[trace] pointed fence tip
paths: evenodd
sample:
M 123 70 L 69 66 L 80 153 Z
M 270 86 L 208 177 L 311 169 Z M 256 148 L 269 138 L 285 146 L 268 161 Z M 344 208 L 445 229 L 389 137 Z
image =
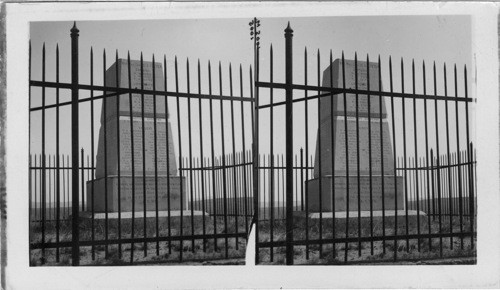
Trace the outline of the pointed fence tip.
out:
M 78 36 L 78 33 L 79 31 L 76 25 L 76 21 L 75 20 L 73 26 L 70 31 L 72 36 Z
M 286 26 L 285 33 L 289 34 L 293 33 L 293 30 L 290 25 L 290 21 L 288 21 L 287 28 Z

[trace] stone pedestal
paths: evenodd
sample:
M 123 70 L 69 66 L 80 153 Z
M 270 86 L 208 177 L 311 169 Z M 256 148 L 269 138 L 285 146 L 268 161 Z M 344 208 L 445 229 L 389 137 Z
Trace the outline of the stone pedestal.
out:
M 319 200 L 320 193 L 322 198 L 321 211 L 332 211 L 332 194 L 335 194 L 335 211 L 347 211 L 347 186 L 349 190 L 349 211 L 358 210 L 358 179 L 359 179 L 361 210 L 370 210 L 370 171 L 372 176 L 371 186 L 372 210 L 382 210 L 382 196 L 384 196 L 385 209 L 404 209 L 404 198 L 403 193 L 404 185 L 402 177 L 395 177 L 394 162 L 394 157 L 384 99 L 380 100 L 378 95 L 370 95 L 370 105 L 368 105 L 368 96 L 359 93 L 356 113 L 356 94 L 346 94 L 346 103 L 344 107 L 344 94 L 320 97 L 320 123 L 318 131 L 314 169 L 314 179 L 307 181 L 306 185 L 310 211 L 320 211 Z M 371 91 L 379 91 L 378 64 L 358 61 L 358 90 L 368 90 L 368 80 Z M 333 87 L 343 88 L 342 61 L 337 59 L 323 73 L 323 87 L 330 87 L 333 80 Z M 345 60 L 345 88 L 355 89 L 355 63 L 351 60 Z M 382 175 L 384 182 L 384 191 L 382 191 Z M 332 174 L 335 178 L 332 186 Z M 394 200 L 397 194 L 397 206 Z M 345 181 L 349 174 L 349 182 Z
M 107 212 L 117 212 L 119 208 L 118 202 L 120 203 L 121 211 L 126 212 L 132 211 L 132 199 L 134 194 L 135 211 L 144 211 L 144 181 L 143 176 L 135 177 L 134 188 L 134 192 L 132 185 L 133 178 L 130 176 L 120 176 L 120 183 L 118 183 L 118 176 L 114 175 L 107 178 L 107 200 Z M 187 204 L 185 196 L 184 196 L 182 205 L 180 200 L 181 184 L 181 177 L 177 176 L 158 176 L 158 210 L 161 211 L 185 209 Z M 98 178 L 87 183 L 88 198 L 91 198 L 92 191 L 92 182 L 95 192 L 97 193 L 94 197 L 94 213 L 106 212 L 105 194 L 106 183 L 105 178 Z M 156 211 L 156 197 L 155 176 L 146 176 L 146 211 Z M 186 187 L 185 178 L 182 178 L 183 193 Z M 89 212 L 91 210 L 91 199 L 87 203 Z M 120 198 L 117 196 L 120 189 Z
M 306 181 L 306 185 L 309 193 L 308 197 L 309 211 L 316 212 L 320 212 L 320 197 L 319 193 L 321 192 L 321 211 L 326 212 L 332 211 L 332 196 L 335 196 L 335 212 L 352 211 L 358 211 L 358 192 L 359 192 L 360 208 L 361 211 L 370 211 L 368 210 L 378 211 L 383 209 L 387 210 L 402 209 L 404 206 L 404 200 L 402 196 L 398 196 L 397 205 L 395 200 L 396 194 L 396 190 L 401 193 L 404 185 L 403 181 L 403 177 L 384 176 L 383 180 L 381 176 L 372 176 L 371 181 L 371 193 L 370 190 L 370 176 L 359 176 L 359 191 L 358 190 L 358 176 L 350 176 L 348 186 L 346 182 L 347 176 L 335 176 L 334 178 L 330 175 L 319 178 Z M 349 187 L 349 208 L 347 208 L 347 187 Z M 321 183 L 322 191 L 319 190 L 320 182 L 321 178 Z M 334 188 L 331 183 L 335 184 Z
M 170 203 L 170 210 L 180 210 L 185 209 L 185 183 L 177 174 L 177 167 L 172 135 L 164 96 L 156 96 L 156 109 L 154 96 L 137 94 L 125 94 L 106 98 L 101 109 L 101 119 L 96 160 L 96 179 L 87 182 L 87 200 L 88 210 L 91 211 L 92 194 L 94 199 L 94 212 L 102 212 L 106 210 L 105 203 L 106 195 L 108 204 L 107 208 L 108 212 L 116 212 L 120 201 L 121 211 L 132 211 L 132 191 L 135 197 L 135 211 L 143 210 L 144 187 L 142 182 L 146 181 L 146 210 L 156 210 L 155 187 L 155 173 L 158 177 L 158 204 L 159 210 L 167 210 Z M 141 78 L 144 90 L 153 90 L 153 68 L 154 72 L 155 89 L 159 91 L 164 90 L 164 84 L 162 67 L 161 63 L 143 62 L 141 77 L 141 61 L 131 60 L 130 69 L 131 88 L 141 88 Z M 129 88 L 128 60 L 120 59 L 106 71 L 106 85 L 111 88 L 116 87 Z M 132 190 L 132 172 L 135 177 L 135 191 Z M 180 203 L 180 194 L 184 195 L 184 204 Z M 118 199 L 118 187 L 122 199 Z M 120 174 L 120 184 L 118 184 L 118 174 Z M 117 107 L 117 97 L 120 101 Z

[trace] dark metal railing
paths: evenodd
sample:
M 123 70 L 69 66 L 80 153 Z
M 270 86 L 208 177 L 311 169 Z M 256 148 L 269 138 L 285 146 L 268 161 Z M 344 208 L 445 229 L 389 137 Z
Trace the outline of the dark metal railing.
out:
M 94 66 L 94 50 L 90 48 L 88 77 L 79 75 L 78 29 L 75 24 L 71 30 L 72 48 L 71 83 L 61 82 L 59 76 L 59 50 L 57 46 L 55 81 L 48 80 L 45 45 L 42 50 L 41 80 L 34 79 L 31 69 L 32 53 L 30 42 L 30 135 L 39 135 L 41 139 L 31 138 L 30 151 L 30 214 L 30 247 L 34 264 L 69 262 L 78 266 L 82 256 L 92 256 L 84 262 L 102 260 L 135 263 L 153 253 L 158 257 L 166 250 L 171 260 L 183 260 L 242 257 L 244 250 L 241 239 L 246 239 L 250 226 L 249 220 L 253 215 L 253 207 L 248 203 L 253 195 L 252 184 L 246 181 L 252 176 L 252 154 L 247 151 L 252 142 L 247 133 L 254 124 L 245 118 L 252 112 L 253 96 L 245 94 L 244 86 L 253 84 L 251 67 L 249 82 L 245 84 L 242 65 L 236 73 L 230 63 L 227 70 L 229 81 L 223 84 L 223 65 L 219 62 L 218 70 L 219 84 L 217 93 L 212 93 L 212 70 L 210 62 L 205 74 L 198 60 L 196 77 L 197 93 L 191 88 L 190 61 L 186 59 L 185 84 L 181 84 L 177 57 L 172 64 L 163 58 L 163 70 L 155 68 L 155 55 L 151 58 L 152 69 L 147 70 L 141 53 L 140 61 L 132 61 L 129 53 L 126 59 L 120 59 L 117 50 L 114 59 L 116 66 L 114 72 L 110 71 L 106 59 L 108 54 L 103 50 L 101 70 Z M 163 175 L 171 176 L 171 170 L 178 171 L 180 189 Z M 97 116 L 102 116 L 99 136 L 95 133 Z M 136 75 L 131 74 L 131 62 L 140 67 Z M 175 201 L 172 194 L 175 190 L 184 194 L 179 195 L 180 201 Z M 146 128 L 146 118 L 154 120 L 152 128 Z M 125 181 L 130 182 L 129 193 L 122 188 Z M 104 182 L 101 189 L 95 184 L 100 177 Z M 171 208 L 175 202 L 183 206 L 180 210 Z M 166 146 L 160 144 L 160 134 L 164 136 Z M 233 88 L 233 75 L 238 74 L 238 80 Z M 83 149 L 90 154 L 85 163 Z M 97 190 L 102 190 L 104 196 L 97 198 Z M 122 66 L 124 73 L 119 75 L 118 63 Z M 112 173 L 109 168 L 116 165 L 117 171 Z M 71 93 L 70 101 L 58 95 L 66 96 Z M 97 210 L 97 204 L 102 202 L 103 209 Z M 168 112 L 175 116 L 169 121 Z M 235 93 L 239 84 L 240 96 Z M 96 144 L 104 154 L 97 152 Z M 237 121 L 238 111 L 242 122 Z M 69 118 L 63 119 L 61 111 Z M 170 129 L 170 121 L 176 125 Z M 142 258 L 136 252 L 142 250 Z M 148 201 L 150 189 L 152 200 Z M 55 102 L 51 94 L 55 91 Z M 71 247 L 70 255 L 65 251 Z
M 470 131 L 469 104 L 474 105 L 475 99 L 467 97 L 467 68 L 463 73 L 463 85 L 458 82 L 457 66 L 453 69 L 454 95 L 449 95 L 446 63 L 443 67 L 443 81 L 437 82 L 436 64 L 433 65 L 433 93 L 428 95 L 425 62 L 422 63 L 422 82 L 417 84 L 415 62 L 411 62 L 411 76 L 405 76 L 405 64 L 402 58 L 400 72 L 393 72 L 392 59 L 388 60 L 388 69 L 383 69 L 381 58 L 372 64 L 368 55 L 361 70 L 356 53 L 352 62 L 352 84 L 346 83 L 346 62 L 343 51 L 335 73 L 333 55 L 330 50 L 328 69 L 324 70 L 322 85 L 320 51 L 317 52 L 317 85 L 308 84 L 309 69 L 307 47 L 304 52 L 303 84 L 292 83 L 292 31 L 289 25 L 285 30 L 285 54 L 284 65 L 285 83 L 275 83 L 274 77 L 273 49 L 270 45 L 269 81 L 261 81 L 257 72 L 255 86 L 256 97 L 255 110 L 256 122 L 263 122 L 270 135 L 264 136 L 257 130 L 254 134 L 254 145 L 260 154 L 269 150 L 270 157 L 254 163 L 260 191 L 253 196 L 265 214 L 259 212 L 256 240 L 257 262 L 294 264 L 294 260 L 307 261 L 312 259 L 312 255 L 322 263 L 346 263 L 367 261 L 378 255 L 381 260 L 411 259 L 432 255 L 437 248 L 439 257 L 446 255 L 475 255 L 475 168 L 476 164 Z M 317 178 L 319 188 L 319 209 L 313 209 L 309 201 L 314 192 L 303 182 Z M 313 163 L 310 155 L 311 129 L 317 127 L 316 159 Z M 340 194 L 345 194 L 345 210 L 336 210 L 336 202 Z M 389 90 L 382 90 L 383 72 L 388 73 Z M 300 167 L 293 161 L 291 150 L 297 152 L 300 147 Z M 276 127 L 285 132 L 285 141 L 276 140 Z M 331 165 L 330 181 L 323 180 L 325 166 Z M 285 91 L 285 100 L 275 100 L 276 90 Z M 365 120 L 367 134 L 361 139 L 361 119 Z M 275 111 L 281 109 L 283 121 L 276 123 Z M 338 145 L 341 152 L 324 157 L 319 155 L 326 151 L 335 152 Z M 404 91 L 407 78 L 411 79 L 411 92 Z M 285 161 L 276 157 L 276 152 L 286 152 Z M 329 110 L 330 120 L 322 120 L 322 113 Z M 346 182 L 344 190 L 336 187 L 343 178 Z M 331 188 L 330 197 L 321 193 L 323 188 Z M 329 129 L 321 129 L 321 122 L 331 124 Z M 453 252 L 456 240 L 460 245 L 460 251 Z M 334 116 L 342 121 L 334 129 Z M 401 78 L 400 84 L 395 84 L 393 74 Z M 336 156 L 345 155 L 340 165 Z M 367 184 L 362 185 L 361 176 L 365 176 Z M 375 202 L 381 203 L 379 209 L 374 209 Z M 330 210 L 322 210 L 328 202 Z M 258 48 L 255 63 L 259 64 Z M 361 156 L 362 149 L 367 151 L 366 155 Z M 348 126 L 349 117 L 354 120 Z M 376 185 L 375 178 L 382 180 Z
M 94 68 L 94 52 L 90 48 L 89 76 L 80 75 L 77 25 L 71 29 L 71 82 L 61 82 L 58 45 L 55 72 L 47 73 L 45 44 L 41 53 L 41 72 L 38 80 L 32 79 L 32 51 L 30 42 L 30 191 L 29 196 L 31 265 L 52 264 L 135 263 L 161 258 L 169 261 L 204 260 L 226 258 L 242 258 L 250 229 L 256 230 L 256 262 L 284 264 L 305 263 L 361 263 L 373 260 L 390 261 L 463 255 L 475 256 L 476 161 L 469 112 L 476 100 L 468 97 L 467 68 L 463 72 L 463 83 L 459 82 L 456 65 L 453 71 L 454 96 L 449 94 L 446 64 L 443 68 L 443 80 L 438 82 L 435 63 L 432 70 L 433 93 L 428 93 L 425 62 L 422 62 L 422 79 L 418 80 L 415 64 L 411 62 L 411 74 L 405 76 L 405 63 L 401 58 L 400 70 L 393 70 L 392 57 L 384 69 L 380 58 L 372 63 L 367 55 L 365 71 L 356 53 L 347 77 L 345 55 L 334 61 L 332 51 L 322 79 L 320 50 L 316 55 L 316 80 L 310 77 L 307 47 L 304 52 L 303 84 L 293 83 L 293 31 L 290 25 L 285 30 L 284 83 L 275 82 L 274 53 L 271 44 L 269 58 L 269 81 L 262 81 L 260 75 L 260 22 L 256 18 L 250 23 L 254 45 L 254 70 L 249 68 L 248 94 L 245 89 L 242 65 L 233 88 L 233 67 L 218 65 L 218 88 L 212 88 L 212 66 L 208 61 L 206 75 L 198 60 L 195 75 L 190 75 L 192 65 L 186 59 L 184 83 L 177 58 L 170 62 L 165 57 L 159 70 L 152 55 L 152 71 L 148 72 L 141 52 L 138 74 L 132 75 L 130 54 L 122 60 L 116 50 L 114 63 L 123 65 L 124 75 L 108 69 L 105 49 L 102 56 L 102 69 Z M 96 195 L 98 177 L 103 179 L 103 196 Z M 102 123 L 96 139 L 96 120 L 99 115 Z M 127 178 L 131 183 L 128 190 L 121 189 Z M 153 120 L 152 128 L 146 129 L 146 118 Z M 308 184 L 317 179 L 318 191 Z M 404 86 L 411 79 L 411 94 Z M 160 134 L 165 136 L 165 146 L 160 144 Z M 385 78 L 390 89 L 382 89 Z M 330 187 L 330 196 L 321 192 Z M 110 171 L 115 161 L 118 171 Z M 178 178 L 181 182 L 171 181 L 171 176 Z M 117 183 L 115 199 L 112 188 Z M 331 125 L 322 130 L 322 123 Z

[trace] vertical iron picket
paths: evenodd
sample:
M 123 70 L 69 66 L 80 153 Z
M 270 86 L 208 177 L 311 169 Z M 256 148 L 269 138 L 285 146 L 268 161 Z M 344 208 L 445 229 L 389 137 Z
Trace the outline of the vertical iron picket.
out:
M 397 169 L 396 158 L 393 158 L 394 177 L 395 195 L 394 201 L 395 207 L 394 214 L 394 247 L 393 245 L 394 261 L 398 260 L 397 259 L 398 241 L 397 237 L 398 233 L 398 204 Z M 390 55 L 389 60 L 389 74 L 391 99 L 391 118 L 392 136 L 396 136 L 395 122 L 394 101 L 394 96 L 392 95 L 393 91 L 393 83 L 392 62 L 392 58 Z M 392 137 L 392 145 L 394 152 L 394 156 L 397 156 L 396 138 Z
M 71 71 L 72 69 L 71 77 L 72 81 L 71 94 L 71 119 L 71 127 L 72 125 L 71 134 L 72 146 L 71 150 L 72 154 L 72 266 L 78 266 L 80 261 L 79 248 L 79 227 L 78 223 L 79 219 L 79 212 L 78 195 L 79 191 L 78 176 L 79 155 L 78 157 L 79 143 L 79 97 L 78 84 L 79 80 L 78 75 L 79 68 L 78 55 L 78 41 L 79 31 L 75 22 L 73 27 L 71 30 L 71 48 L 72 52 L 71 63 Z M 45 140 L 42 140 L 43 144 L 45 144 Z
M 243 176 L 242 177 L 243 181 L 244 199 L 244 204 L 245 226 L 245 232 L 249 235 L 248 216 L 248 203 L 247 180 L 247 168 L 246 163 L 247 161 L 246 156 L 245 131 L 244 104 L 243 100 L 244 95 L 243 90 L 243 78 L 242 67 L 240 63 L 239 75 L 240 77 L 240 96 L 242 99 L 240 102 L 241 110 L 241 122 L 242 150 L 241 159 L 243 163 L 242 172 Z
M 450 233 L 450 249 L 453 250 L 453 236 L 451 235 L 453 232 L 453 208 L 452 185 L 452 179 L 451 181 L 452 175 L 451 169 L 452 164 L 450 158 L 450 147 L 449 124 L 449 114 L 448 105 L 449 101 L 447 99 L 445 102 L 445 107 L 446 129 L 446 141 L 447 139 L 446 146 L 447 167 L 448 187 L 448 197 L 449 201 L 448 210 L 449 217 Z M 447 79 L 446 62 L 444 65 L 444 85 L 445 97 L 448 97 L 447 86 Z
M 372 176 L 373 178 L 372 165 L 372 129 L 371 125 L 372 121 L 371 116 L 371 96 L 369 92 L 367 96 L 367 101 L 368 109 L 367 107 L 368 115 L 368 149 L 369 159 L 368 157 L 369 163 L 369 192 L 370 214 L 370 252 L 372 256 L 374 253 L 373 228 L 374 228 L 373 223 L 373 183 Z M 370 91 L 370 65 L 369 56 L 367 53 L 367 91 Z M 358 212 L 361 213 L 361 208 L 358 208 Z M 361 254 L 361 247 L 359 247 L 359 251 Z M 381 159 L 383 159 L 383 155 L 382 153 Z M 361 236 L 361 230 L 359 234 Z
M 334 121 L 334 104 L 337 100 L 336 95 L 334 99 L 334 96 L 332 92 L 330 95 L 330 120 L 331 132 L 330 130 L 331 138 L 331 154 L 332 172 L 331 176 L 332 180 L 331 184 L 332 194 L 331 200 L 332 204 L 332 236 L 333 242 L 332 241 L 333 256 L 335 260 L 336 255 L 336 251 L 335 234 L 336 230 L 335 223 L 335 149 L 336 151 L 334 132 L 335 134 Z M 330 84 L 330 88 L 333 88 L 333 59 L 332 52 L 330 49 L 329 70 L 330 78 L 329 80 Z
M 441 195 L 441 180 L 440 176 L 441 168 L 440 164 L 439 141 L 439 127 L 438 108 L 437 91 L 436 70 L 436 66 L 434 61 L 433 68 L 434 91 L 435 111 L 435 124 L 436 130 L 435 128 L 436 134 L 436 153 L 437 171 L 436 169 L 437 177 L 437 182 L 438 204 L 439 230 L 440 238 L 439 236 L 440 242 L 440 257 L 442 257 L 443 251 L 443 247 L 442 226 L 442 218 Z
M 56 252 L 56 262 L 60 262 L 60 252 L 59 248 L 60 236 L 60 113 L 59 108 L 60 98 L 59 89 L 57 86 L 56 91 L 56 144 L 56 176 L 57 174 L 56 181 L 56 194 L 57 198 L 56 203 L 57 203 L 56 208 L 56 241 L 57 245 Z M 59 47 L 57 44 L 56 49 L 56 84 L 59 84 Z
M 342 87 L 344 90 L 343 94 L 344 114 L 344 126 L 345 142 L 346 164 L 346 225 L 345 236 L 346 240 L 345 245 L 345 252 L 344 261 L 347 262 L 348 256 L 348 248 L 349 228 L 349 202 L 350 198 L 349 193 L 349 179 L 350 181 L 349 172 L 349 160 L 348 155 L 349 157 L 348 135 L 347 114 L 347 98 L 345 90 L 346 88 L 345 65 L 344 53 L 342 50 Z
M 358 66 L 357 53 L 355 53 L 355 87 L 356 92 L 355 95 L 355 102 L 356 134 L 356 161 L 357 179 L 356 177 L 357 183 L 357 222 L 358 228 L 357 232 L 358 236 L 358 256 L 361 257 L 361 186 L 360 181 L 361 183 L 360 176 L 360 151 L 359 128 L 359 95 L 357 91 L 359 90 L 358 83 Z M 345 157 L 349 159 L 349 154 Z M 345 181 L 349 184 L 349 179 Z M 347 117 L 345 121 L 347 124 Z M 346 135 L 346 139 L 349 137 Z
M 232 98 L 230 103 L 231 111 L 231 125 L 232 147 L 232 151 L 231 156 L 232 162 L 233 184 L 233 203 L 234 208 L 233 210 L 235 226 L 235 233 L 238 234 L 238 200 L 237 193 L 238 191 L 236 187 L 237 183 L 236 170 L 236 164 L 235 158 L 236 154 L 235 135 L 234 104 L 234 101 Z M 232 66 L 230 62 L 229 67 L 229 74 L 230 96 L 233 97 L 233 91 L 232 70 Z M 237 251 L 239 247 L 238 242 L 238 238 L 236 235 L 235 240 L 235 247 Z
M 461 159 L 460 145 L 459 114 L 458 90 L 457 73 L 457 68 L 455 64 L 454 69 L 454 77 L 455 99 L 455 111 L 456 137 L 457 149 L 456 154 L 457 169 L 458 189 L 458 199 L 459 197 L 458 204 L 460 224 L 460 233 L 463 234 L 463 207 L 462 202 L 463 204 L 462 179 L 462 174 L 461 170 L 462 164 L 463 159 Z M 460 238 L 461 249 L 463 250 L 464 246 L 464 237 L 462 234 Z
M 228 231 L 228 220 L 227 197 L 226 162 L 225 143 L 224 124 L 225 126 L 224 119 L 223 101 L 221 98 L 220 103 L 221 129 L 221 147 L 222 151 L 221 155 L 222 159 L 222 178 L 223 196 L 224 218 L 224 228 L 225 236 L 224 234 L 225 242 L 225 257 L 228 258 L 228 239 L 227 235 Z M 219 93 L 221 97 L 223 95 L 222 76 L 221 63 L 219 60 L 219 70 L 218 68 L 219 76 Z
M 414 153 L 415 153 L 414 157 L 415 179 L 416 200 L 417 222 L 417 234 L 419 237 L 421 233 L 420 228 L 420 209 L 419 186 L 419 181 L 418 176 L 419 172 L 418 159 L 418 153 L 417 130 L 417 122 L 416 97 L 413 100 L 413 114 L 414 136 Z M 412 62 L 412 82 L 413 94 L 416 95 L 415 74 L 415 64 L 413 59 Z M 421 249 L 420 239 L 417 239 L 417 247 L 419 253 Z
M 319 247 L 319 257 L 322 258 L 323 250 L 322 237 L 323 239 L 323 227 L 322 229 L 323 223 L 323 213 L 322 194 L 323 190 L 322 177 L 322 158 L 318 158 L 318 169 L 319 175 L 318 173 L 319 183 L 319 242 L 320 240 Z M 317 148 L 317 152 L 322 152 L 322 148 L 321 144 L 322 139 L 320 126 L 321 122 L 321 103 L 318 97 L 317 104 L 317 118 L 318 122 L 317 141 L 318 139 Z M 321 62 L 320 51 L 318 48 L 317 53 L 317 84 L 318 88 L 317 92 L 318 96 L 321 93 L 319 89 L 321 83 L 320 78 L 320 64 Z
M 404 172 L 403 170 L 404 177 L 405 207 L 405 219 L 406 223 L 405 227 L 406 239 L 406 249 L 409 253 L 409 218 L 408 213 L 409 215 L 408 208 L 408 192 L 407 179 L 408 181 L 407 172 L 407 162 L 406 139 L 406 114 L 405 105 L 406 101 L 403 97 L 402 102 L 402 111 L 403 143 L 403 160 Z M 403 58 L 401 58 L 401 91 L 404 95 L 404 65 Z
M 41 162 L 42 166 L 41 173 L 41 192 L 42 198 L 41 196 L 42 205 L 41 203 L 42 221 L 42 265 L 46 260 L 45 255 L 45 251 L 46 211 L 46 158 L 45 148 L 46 140 L 45 127 L 46 115 L 45 110 L 42 110 L 42 118 L 41 122 L 42 130 L 42 137 L 41 135 L 42 142 L 41 147 L 42 145 Z M 45 50 L 45 42 L 42 49 L 42 81 L 45 82 L 45 69 L 46 65 L 45 63 L 46 59 Z M 42 87 L 42 106 L 46 107 L 45 106 L 46 100 L 46 92 L 45 87 Z M 73 224 L 72 231 L 74 237 L 75 235 L 75 227 L 77 227 L 77 222 L 73 220 Z M 77 244 L 75 241 L 73 244 L 72 250 L 75 251 Z M 78 205 L 76 205 L 76 211 L 78 211 Z M 77 154 L 78 156 L 78 149 L 76 149 Z M 72 118 L 72 122 L 76 119 Z M 78 191 L 78 186 L 76 188 Z M 78 197 L 78 193 L 76 196 Z
M 203 252 L 206 252 L 206 219 L 205 212 L 206 214 L 205 203 L 205 172 L 203 144 L 202 116 L 202 100 L 200 97 L 198 107 L 199 105 L 199 116 L 200 150 L 201 172 L 200 170 L 201 180 L 201 186 L 202 212 L 203 216 L 202 217 L 202 232 L 204 237 L 203 240 Z M 198 94 L 201 94 L 202 91 L 201 86 L 201 73 L 200 60 L 198 59 L 197 69 L 198 81 Z
M 293 83 L 293 51 L 292 42 L 293 32 L 289 22 L 285 32 L 285 48 L 286 86 L 287 84 L 286 93 L 286 121 L 286 182 L 286 240 L 287 244 L 286 251 L 286 261 L 287 265 L 293 265 L 293 244 L 292 246 L 293 238 L 293 103 L 292 105 L 293 97 L 293 91 L 291 86 Z
M 192 162 L 193 158 L 192 151 L 192 139 L 191 106 L 191 98 L 187 98 L 188 112 L 188 151 L 189 167 L 188 171 L 189 177 L 190 201 L 190 211 L 191 217 L 190 215 L 191 225 L 191 236 L 192 234 L 191 245 L 193 254 L 195 250 L 194 227 L 194 198 L 193 175 L 193 166 Z M 190 71 L 189 58 L 186 61 L 187 86 L 187 93 L 190 94 Z
M 381 172 L 382 206 L 382 246 L 384 256 L 386 251 L 385 234 L 386 236 L 385 212 L 385 183 L 384 160 L 383 133 L 383 109 L 382 107 L 384 98 L 382 95 L 382 80 L 381 63 L 380 54 L 378 57 L 378 71 L 379 103 L 379 122 L 380 140 Z M 397 192 L 394 193 L 397 195 Z
M 103 133 L 104 139 L 103 146 L 105 154 L 104 155 L 104 178 L 105 212 L 105 242 L 106 240 L 105 249 L 105 257 L 107 260 L 109 254 L 108 249 L 109 245 L 108 243 L 109 225 L 108 208 L 109 210 L 108 197 L 108 159 L 107 124 L 106 118 L 103 123 Z M 107 94 L 107 87 L 106 64 L 106 52 L 104 48 L 103 53 L 103 63 L 102 67 L 103 79 L 103 93 L 104 97 Z M 107 118 L 107 105 L 108 101 L 106 97 L 105 97 L 102 100 L 103 115 Z
M 155 220 L 156 242 L 156 255 L 159 256 L 159 214 L 158 185 L 158 159 L 157 136 L 157 100 L 156 95 L 154 92 L 152 97 L 153 105 L 153 126 L 154 134 L 153 138 L 154 148 L 154 174 L 155 178 L 154 182 L 155 196 Z M 153 53 L 152 58 L 152 87 L 153 91 L 156 91 L 156 66 L 155 57 Z M 119 96 L 117 96 L 117 111 L 119 107 Z M 167 120 L 165 120 L 165 126 L 167 126 Z M 118 169 L 118 174 L 120 171 Z M 119 144 L 119 141 L 116 142 Z M 118 155 L 119 157 L 119 150 Z M 117 159 L 120 160 L 120 158 Z
M 308 90 L 306 89 L 304 90 L 305 122 L 305 155 L 306 168 L 310 167 L 309 166 L 309 127 L 308 120 L 309 122 L 308 94 Z M 310 259 L 309 258 L 309 205 L 308 201 L 309 199 L 308 190 L 308 186 L 306 186 L 305 191 L 305 217 L 306 215 L 305 222 L 305 236 L 306 244 L 305 248 L 306 252 L 306 260 Z M 307 47 L 305 47 L 304 52 L 304 85 L 307 86 L 308 84 L 308 77 L 307 79 L 308 74 Z M 306 169 L 306 180 L 309 176 L 309 171 L 310 170 Z
M 270 218 L 269 222 L 270 234 L 270 238 L 271 244 L 274 240 L 274 236 L 275 218 L 274 211 L 275 213 L 275 202 L 274 198 L 275 190 L 275 168 L 274 161 L 275 159 L 274 150 L 274 101 L 273 88 L 270 88 L 269 92 L 270 102 L 270 135 L 269 140 L 270 144 L 269 165 L 270 169 L 269 170 L 269 208 Z M 273 47 L 271 43 L 270 50 L 270 67 L 269 65 L 270 74 L 269 75 L 270 83 L 273 84 L 273 66 Z M 270 248 L 270 261 L 273 262 L 274 258 L 274 248 L 272 245 Z M 279 189 L 278 191 L 278 214 L 279 212 Z M 278 185 L 279 183 L 279 175 L 278 177 Z

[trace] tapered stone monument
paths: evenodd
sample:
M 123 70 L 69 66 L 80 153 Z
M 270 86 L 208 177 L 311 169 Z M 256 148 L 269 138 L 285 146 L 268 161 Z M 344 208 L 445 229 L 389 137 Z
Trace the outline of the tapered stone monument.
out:
M 158 187 L 158 207 L 159 211 L 185 209 L 186 204 L 184 179 L 177 175 L 177 167 L 171 128 L 166 109 L 164 96 L 156 96 L 156 109 L 155 111 L 153 95 L 144 95 L 144 108 L 142 108 L 142 94 L 131 94 L 119 95 L 119 105 L 117 109 L 117 97 L 107 97 L 101 108 L 101 119 L 96 160 L 96 179 L 87 182 L 87 210 L 92 211 L 92 196 L 94 201 L 94 212 L 118 212 L 120 203 L 120 212 L 132 212 L 132 200 L 134 194 L 135 206 L 134 211 L 144 211 L 144 181 L 145 183 L 146 211 L 156 210 L 156 182 Z M 112 87 L 129 88 L 129 76 L 132 88 L 141 89 L 141 78 L 144 90 L 153 90 L 153 62 L 143 62 L 141 76 L 141 62 L 136 60 L 130 60 L 130 77 L 128 71 L 128 60 L 120 59 L 106 71 L 106 85 L 109 89 L 108 94 L 113 92 Z M 164 81 L 161 63 L 154 63 L 154 70 L 155 90 L 164 91 Z M 183 204 L 181 204 L 181 186 L 183 197 Z M 155 183 L 155 166 L 157 178 Z M 132 101 L 130 105 L 130 96 Z
M 344 111 L 344 94 L 320 97 L 320 123 L 318 131 L 314 169 L 314 179 L 306 181 L 308 195 L 309 211 L 314 212 L 332 212 L 332 196 L 335 196 L 335 211 L 358 211 L 358 191 L 361 211 L 382 210 L 382 200 L 386 210 L 404 209 L 403 185 L 403 178 L 395 175 L 393 149 L 385 105 L 383 97 L 380 111 L 380 99 L 378 95 L 370 96 L 370 108 L 368 108 L 368 95 L 358 94 L 358 114 L 356 119 L 356 99 L 355 94 L 346 94 L 347 103 Z M 357 62 L 358 90 L 367 90 L 368 84 L 368 66 L 370 91 L 379 91 L 379 84 L 378 63 Z M 343 88 L 342 61 L 337 58 L 323 73 L 322 87 L 330 87 L 333 79 L 333 87 Z M 355 62 L 351 60 L 345 60 L 345 88 L 355 89 Z M 370 155 L 371 157 L 371 179 L 370 176 Z M 358 169 L 358 155 L 359 157 L 359 172 Z M 347 121 L 347 135 L 345 128 Z M 371 141 L 371 155 L 369 149 Z M 359 133 L 359 143 L 357 138 Z M 332 153 L 334 158 L 332 163 Z M 397 195 L 397 205 L 395 201 Z M 349 205 L 347 209 L 347 200 Z

